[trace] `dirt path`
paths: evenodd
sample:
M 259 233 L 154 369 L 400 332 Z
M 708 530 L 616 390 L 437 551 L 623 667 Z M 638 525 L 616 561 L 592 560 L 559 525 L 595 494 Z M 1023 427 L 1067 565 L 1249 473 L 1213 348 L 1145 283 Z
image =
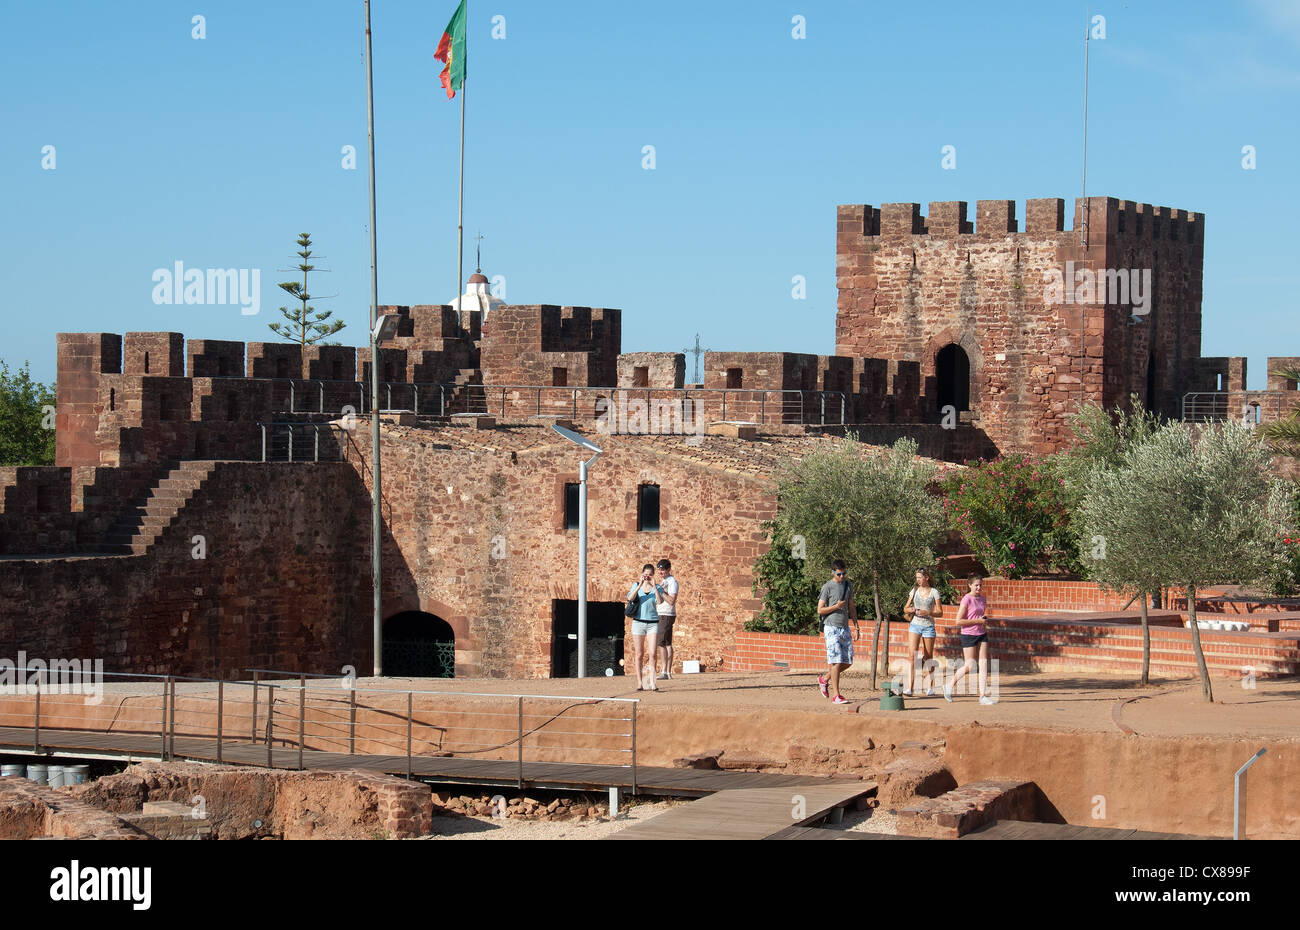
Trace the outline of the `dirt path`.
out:
M 639 698 L 643 709 L 678 706 L 725 710 L 751 707 L 833 714 L 850 712 L 956 725 L 977 721 L 982 725 L 1005 724 L 1077 731 L 1119 732 L 1124 725 L 1142 736 L 1190 736 L 1300 738 L 1300 680 L 1260 680 L 1245 688 L 1242 679 L 1214 680 L 1215 703 L 1203 702 L 1198 680 L 1157 679 L 1147 689 L 1126 678 L 1093 674 L 1023 674 L 998 676 L 996 705 L 981 706 L 971 693 L 948 704 L 940 694 L 907 698 L 904 711 L 881 711 L 864 674 L 849 673 L 842 689 L 852 704 L 834 707 L 818 696 L 815 671 L 754 673 L 703 673 L 660 682 L 659 693 L 636 692 L 623 677 L 555 680 L 445 679 L 358 679 L 358 687 L 451 691 Z

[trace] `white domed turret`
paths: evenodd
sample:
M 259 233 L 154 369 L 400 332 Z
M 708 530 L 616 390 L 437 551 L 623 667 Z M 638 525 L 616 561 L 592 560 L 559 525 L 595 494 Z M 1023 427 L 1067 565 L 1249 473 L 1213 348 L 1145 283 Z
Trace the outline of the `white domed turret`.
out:
M 504 306 L 504 301 L 491 295 L 488 279 L 479 269 L 469 277 L 463 294 L 451 301 L 452 307 L 459 312 L 464 311 L 479 311 L 486 315 L 489 310 Z

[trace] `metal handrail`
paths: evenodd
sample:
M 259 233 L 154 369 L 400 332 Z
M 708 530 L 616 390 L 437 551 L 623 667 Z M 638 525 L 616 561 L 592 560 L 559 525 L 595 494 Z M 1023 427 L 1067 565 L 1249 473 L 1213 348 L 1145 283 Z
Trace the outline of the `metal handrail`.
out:
M 631 740 L 626 747 L 594 746 L 545 747 L 569 753 L 588 752 L 629 754 L 634 794 L 637 776 L 636 716 L 637 698 L 539 694 L 507 694 L 436 689 L 356 687 L 353 681 L 348 691 L 347 739 L 350 753 L 355 753 L 358 709 L 397 717 L 391 724 L 376 721 L 366 724 L 366 739 L 382 747 L 396 745 L 383 737 L 390 730 L 404 729 L 408 778 L 416 744 L 442 750 L 448 745 L 479 748 L 458 749 L 459 753 L 500 750 L 515 744 L 520 788 L 526 783 L 524 751 L 526 737 L 544 731 L 551 722 L 584 705 L 630 704 L 630 716 L 605 717 L 578 714 L 573 718 L 630 723 L 630 729 L 618 728 L 612 732 L 547 730 L 548 735 L 600 737 Z M 78 672 L 49 682 L 50 671 L 65 672 L 69 670 L 25 667 L 13 671 L 37 674 L 35 682 L 24 682 L 24 690 L 34 684 L 33 750 L 41 753 L 41 723 L 69 716 L 42 711 L 42 696 L 51 694 L 47 687 L 75 683 L 84 685 L 88 676 L 161 683 L 157 732 L 160 740 L 160 760 L 175 759 L 177 687 L 182 681 L 217 685 L 215 730 L 217 762 L 224 760 L 226 718 L 253 721 L 249 742 L 256 743 L 259 676 L 264 673 L 296 676 L 298 681 L 267 683 L 267 712 L 262 737 L 267 749 L 267 765 L 274 765 L 273 747 L 276 740 L 296 747 L 298 769 L 305 767 L 307 699 L 324 697 L 330 692 L 307 684 L 306 678 L 349 680 L 350 676 L 261 669 L 244 669 L 255 674 L 252 682 L 150 673 Z M 513 713 L 474 711 L 474 716 L 514 716 L 515 727 L 442 727 L 430 721 L 416 721 L 414 695 L 480 698 L 514 702 Z M 329 713 L 331 704 L 342 704 L 342 696 L 336 701 L 312 701 L 314 735 L 330 740 L 343 738 L 342 713 Z M 296 740 L 277 733 L 277 703 L 287 703 L 274 695 L 277 688 L 297 695 L 297 719 L 280 724 L 281 729 L 296 722 Z M 395 710 L 357 703 L 357 693 L 397 696 L 406 695 L 407 710 L 404 721 Z M 548 711 L 525 713 L 524 704 L 527 699 L 573 702 L 555 714 Z M 510 734 L 513 728 L 514 736 L 495 743 L 481 743 L 456 738 L 453 732 Z M 84 725 L 64 729 L 91 732 L 112 732 L 117 715 L 103 728 L 88 725 L 84 716 L 74 718 Z M 226 685 L 253 688 L 253 697 L 248 700 L 226 698 Z M 252 704 L 252 714 L 226 714 L 225 707 L 230 702 Z M 437 739 L 415 736 L 416 724 L 425 731 L 434 730 Z M 154 706 L 152 701 L 145 705 L 131 704 L 133 711 L 147 714 Z M 210 701 L 214 699 L 208 694 L 187 694 L 185 700 Z M 533 760 L 532 765 L 562 764 Z M 540 719 L 542 723 L 526 726 L 525 721 Z
M 1181 399 L 1180 418 L 1183 422 L 1199 423 L 1235 420 L 1248 424 L 1269 422 L 1281 418 L 1288 410 L 1300 404 L 1300 395 L 1293 391 L 1224 390 L 1220 391 L 1192 392 L 1185 393 Z

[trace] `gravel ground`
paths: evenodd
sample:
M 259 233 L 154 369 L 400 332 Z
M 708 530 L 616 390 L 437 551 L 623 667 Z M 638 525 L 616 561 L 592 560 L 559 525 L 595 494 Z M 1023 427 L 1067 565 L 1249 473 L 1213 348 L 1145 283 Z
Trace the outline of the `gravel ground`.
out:
M 688 801 L 668 799 L 657 801 L 625 805 L 618 818 L 613 820 L 603 817 L 593 820 L 571 821 L 531 821 L 472 816 L 455 817 L 435 816 L 433 820 L 433 834 L 419 839 L 482 840 L 505 839 L 510 840 L 603 839 L 626 828 L 632 824 L 648 820 L 671 808 Z

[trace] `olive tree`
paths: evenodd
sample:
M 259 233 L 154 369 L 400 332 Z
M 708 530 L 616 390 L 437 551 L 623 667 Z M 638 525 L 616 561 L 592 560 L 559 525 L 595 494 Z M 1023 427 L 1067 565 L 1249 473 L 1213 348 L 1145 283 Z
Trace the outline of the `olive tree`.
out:
M 1094 470 L 1082 508 L 1085 532 L 1103 538 L 1105 558 L 1088 557 L 1110 584 L 1136 589 L 1159 580 L 1185 588 L 1192 641 L 1205 699 L 1213 701 L 1212 687 L 1202 648 L 1195 608 L 1197 591 L 1211 584 L 1260 582 L 1282 572 L 1285 556 L 1277 531 L 1290 521 L 1285 484 L 1271 475 L 1269 451 L 1255 432 L 1232 422 L 1207 426 L 1197 433 L 1187 424 L 1170 423 L 1130 447 L 1117 471 Z
M 872 652 L 871 688 L 875 688 L 882 622 L 886 615 L 881 603 L 901 586 L 904 591 L 916 568 L 931 565 L 946 523 L 941 500 L 928 491 L 937 469 L 933 463 L 916 457 L 917 443 L 903 438 L 887 449 L 861 445 L 854 434 L 850 435 L 787 466 L 778 475 L 778 512 L 776 522 L 785 538 L 801 539 L 805 556 L 803 567 L 807 579 L 823 582 L 828 565 L 836 558 L 844 560 L 850 577 L 870 581 L 875 618 Z

